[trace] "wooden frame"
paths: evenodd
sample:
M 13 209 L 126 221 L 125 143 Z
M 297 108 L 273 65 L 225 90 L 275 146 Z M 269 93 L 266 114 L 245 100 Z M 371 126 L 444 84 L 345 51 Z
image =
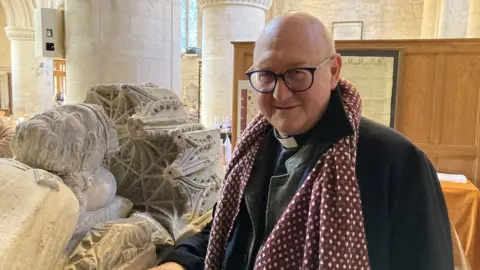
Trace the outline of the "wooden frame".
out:
M 361 49 L 348 49 L 350 50 L 340 49 L 336 51 L 343 56 L 348 56 L 371 57 L 389 57 L 393 58 L 393 73 L 391 94 L 390 115 L 390 119 L 389 126 L 394 128 L 395 124 L 395 118 L 397 94 L 398 89 L 401 82 L 401 76 L 403 56 L 403 52 L 401 48 L 363 48 Z
M 11 111 L 12 103 L 11 85 L 11 81 L 10 74 L 11 76 L 11 71 L 6 69 L 2 69 L 1 71 L 0 69 L 0 115 L 4 116 L 5 115 L 9 115 Z
M 248 77 L 245 73 L 248 68 L 244 70 L 240 67 L 245 65 L 245 62 L 253 61 L 253 51 L 251 48 L 251 42 L 232 42 L 235 46 L 234 59 L 233 90 L 232 101 L 233 101 L 232 108 L 232 149 L 236 145 L 238 129 L 239 129 L 238 122 L 239 115 L 238 114 L 239 109 L 238 104 L 238 94 L 239 96 L 238 81 L 241 80 L 248 80 Z M 240 60 L 243 63 L 239 63 Z
M 252 87 L 249 80 L 239 80 L 237 83 L 237 96 L 235 97 L 238 103 L 237 106 L 236 132 L 235 137 L 239 137 L 248 124 L 248 120 L 245 118 L 248 118 L 248 103 L 256 103 L 255 100 L 249 100 L 249 92 L 255 94 L 255 90 Z

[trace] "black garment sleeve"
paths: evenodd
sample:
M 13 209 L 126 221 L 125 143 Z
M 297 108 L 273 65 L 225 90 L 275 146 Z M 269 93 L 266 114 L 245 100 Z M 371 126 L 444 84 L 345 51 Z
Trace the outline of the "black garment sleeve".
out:
M 390 265 L 389 270 L 454 270 L 452 243 L 451 239 L 449 218 L 442 190 L 435 169 L 423 152 L 414 147 L 404 152 L 406 156 L 400 156 L 397 164 L 391 166 L 394 180 L 390 188 L 394 195 L 391 204 L 392 210 L 390 218 L 390 245 L 389 249 Z
M 179 243 L 170 251 L 166 255 L 162 260 L 160 264 L 168 262 L 174 262 L 180 264 L 188 270 L 200 270 L 204 268 L 204 259 L 206 254 L 207 248 L 212 222 L 209 222 L 206 226 L 202 231 L 191 237 L 185 239 L 180 243 Z
M 168 262 L 173 262 L 177 263 L 181 265 L 188 270 L 204 270 L 204 261 L 206 254 L 210 233 L 213 221 L 211 221 L 198 233 L 176 244 L 172 250 L 168 251 L 160 263 L 161 264 Z M 213 208 L 213 214 L 214 216 L 216 204 Z

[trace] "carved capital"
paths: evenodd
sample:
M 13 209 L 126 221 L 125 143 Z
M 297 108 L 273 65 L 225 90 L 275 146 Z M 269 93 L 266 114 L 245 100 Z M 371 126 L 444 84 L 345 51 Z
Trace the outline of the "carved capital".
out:
M 272 0 L 198 0 L 199 7 L 202 9 L 208 7 L 212 6 L 227 5 L 241 5 L 254 7 L 262 9 L 266 11 L 272 6 Z
M 35 38 L 35 33 L 33 28 L 23 27 L 7 27 L 5 28 L 6 36 L 11 40 L 34 40 Z

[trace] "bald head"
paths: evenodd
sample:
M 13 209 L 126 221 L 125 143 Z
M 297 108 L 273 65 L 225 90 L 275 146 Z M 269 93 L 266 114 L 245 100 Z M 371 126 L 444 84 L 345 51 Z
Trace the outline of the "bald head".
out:
M 333 55 L 335 52 L 334 42 L 331 34 L 327 27 L 317 18 L 308 13 L 302 12 L 288 12 L 288 13 L 275 17 L 264 29 L 256 43 L 254 54 L 257 61 L 261 52 L 267 50 L 282 50 L 291 47 L 296 47 L 317 61 L 323 58 Z
M 304 133 L 313 127 L 321 118 L 328 104 L 331 91 L 336 88 L 340 78 L 341 64 L 341 56 L 335 52 L 334 44 L 329 30 L 319 19 L 307 13 L 297 12 L 292 12 L 274 18 L 264 29 L 255 45 L 254 56 L 254 64 L 248 76 L 254 88 L 262 93 L 255 96 L 261 113 L 281 135 L 286 136 Z

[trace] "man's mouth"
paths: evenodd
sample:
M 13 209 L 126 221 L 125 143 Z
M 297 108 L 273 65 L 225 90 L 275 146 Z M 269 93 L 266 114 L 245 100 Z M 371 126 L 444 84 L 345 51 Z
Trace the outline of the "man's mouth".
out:
M 275 109 L 280 110 L 287 110 L 292 109 L 298 106 L 295 105 L 293 106 L 275 106 Z

